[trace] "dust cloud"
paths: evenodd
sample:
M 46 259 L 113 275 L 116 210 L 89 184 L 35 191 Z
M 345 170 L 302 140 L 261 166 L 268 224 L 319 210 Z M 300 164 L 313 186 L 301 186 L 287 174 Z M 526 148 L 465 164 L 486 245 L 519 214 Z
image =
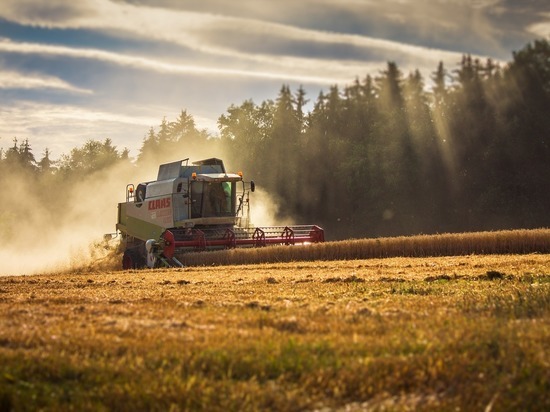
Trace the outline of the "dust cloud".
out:
M 124 201 L 126 185 L 131 173 L 127 168 L 113 167 L 72 183 L 60 184 L 58 180 L 49 183 L 12 174 L 1 177 L 5 200 L 2 209 L 2 245 L 0 249 L 0 275 L 17 275 L 60 272 L 92 265 L 95 261 L 108 258 L 117 249 L 112 245 L 103 244 L 103 234 L 115 232 L 117 203 Z
M 252 224 L 257 227 L 274 226 L 285 226 L 294 224 L 294 221 L 289 217 L 280 218 L 280 202 L 276 201 L 274 197 L 272 196 L 262 188 L 256 188 L 255 192 L 250 194 L 250 201 L 251 205 L 250 209 L 250 220 Z

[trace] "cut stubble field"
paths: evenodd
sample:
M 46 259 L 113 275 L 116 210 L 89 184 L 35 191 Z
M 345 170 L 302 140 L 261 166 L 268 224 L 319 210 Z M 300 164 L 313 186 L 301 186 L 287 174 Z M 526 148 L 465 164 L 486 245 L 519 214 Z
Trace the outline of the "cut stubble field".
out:
M 324 261 L 205 267 L 163 270 L 78 272 L 0 278 L 0 410 L 279 410 L 344 411 L 367 410 L 550 410 L 550 255 L 529 254 Z

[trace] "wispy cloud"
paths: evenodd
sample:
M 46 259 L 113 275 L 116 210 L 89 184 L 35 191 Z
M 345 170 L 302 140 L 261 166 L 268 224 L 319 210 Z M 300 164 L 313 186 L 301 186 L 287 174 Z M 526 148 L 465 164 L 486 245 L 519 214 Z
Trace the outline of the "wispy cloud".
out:
M 102 50 L 77 48 L 62 46 L 45 45 L 37 43 L 15 42 L 8 39 L 0 39 L 0 52 L 4 52 L 20 54 L 32 54 L 56 56 L 95 60 L 138 69 L 143 69 L 160 73 L 183 74 L 192 74 L 206 76 L 210 75 L 217 76 L 235 76 L 249 78 L 260 78 L 328 84 L 344 80 L 344 77 L 315 76 L 306 73 L 298 74 L 296 68 L 310 65 L 303 64 L 305 59 L 267 59 L 255 58 L 253 59 L 272 63 L 280 68 L 286 67 L 292 69 L 290 72 L 280 71 L 243 70 L 219 67 L 213 67 L 171 63 L 140 56 L 126 55 Z M 335 71 L 348 72 L 346 79 L 349 81 L 349 69 Z
M 550 13 L 540 13 L 541 20 L 538 22 L 533 24 L 528 27 L 529 32 L 534 34 L 537 38 L 545 38 L 550 39 Z
M 24 73 L 15 71 L 3 70 L 0 66 L 0 89 L 55 89 L 66 92 L 85 94 L 92 94 L 93 90 L 80 88 L 66 82 L 59 78 L 40 74 Z
M 148 128 L 158 123 L 159 119 L 142 115 L 118 113 L 69 105 L 38 103 L 30 101 L 21 101 L 9 107 L 0 107 L 0 115 L 4 120 L 0 125 L 0 147 L 6 148 L 12 144 L 11 140 L 14 136 L 21 140 L 33 136 L 31 142 L 35 148 L 38 148 L 37 158 L 45 147 L 49 148 L 54 158 L 58 158 L 61 154 L 70 152 L 70 148 L 80 146 L 86 139 L 103 139 L 109 137 L 120 147 L 134 147 L 144 135 Z
M 31 17 L 18 13 L 21 9 L 13 5 L 5 16 L 25 24 L 36 24 L 46 27 L 94 29 L 108 32 L 112 35 L 166 42 L 199 53 L 193 57 L 198 61 L 209 55 L 224 62 L 224 68 L 212 67 L 213 63 L 192 65 L 186 64 L 172 64 L 164 59 L 153 61 L 146 58 L 98 50 L 74 50 L 54 46 L 44 47 L 40 50 L 28 44 L 16 46 L 31 52 L 45 52 L 100 59 L 126 65 L 165 72 L 242 76 L 322 83 L 338 83 L 374 69 L 376 63 L 378 68 L 388 60 L 397 61 L 412 67 L 416 63 L 422 69 L 428 66 L 434 70 L 439 60 L 458 62 L 462 53 L 411 45 L 402 42 L 379 39 L 366 36 L 302 28 L 284 24 L 250 18 L 241 18 L 222 15 L 135 5 L 99 0 L 94 2 L 93 12 L 85 12 L 93 8 L 86 1 L 74 8 L 67 3 L 62 3 L 66 10 L 63 14 L 70 16 L 63 19 L 51 18 L 52 13 L 60 7 L 45 5 L 41 2 L 37 7 L 46 9 L 41 13 L 34 12 Z M 327 48 L 325 56 L 308 56 L 310 48 Z M 331 56 L 330 52 L 340 47 L 351 51 L 347 56 Z M 171 61 L 178 60 L 177 53 L 165 57 Z M 316 75 L 311 74 L 311 67 L 316 67 Z M 269 48 L 275 44 L 276 50 Z

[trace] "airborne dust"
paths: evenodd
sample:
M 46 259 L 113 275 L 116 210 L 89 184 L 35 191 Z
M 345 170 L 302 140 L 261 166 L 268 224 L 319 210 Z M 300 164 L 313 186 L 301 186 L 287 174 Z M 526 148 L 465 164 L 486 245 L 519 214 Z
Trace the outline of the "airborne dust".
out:
M 105 258 L 112 249 L 102 249 L 103 234 L 115 232 L 117 203 L 124 200 L 125 181 L 129 176 L 129 171 L 111 168 L 78 181 L 62 184 L 57 179 L 51 182 L 37 181 L 15 174 L 2 176 L 2 185 L 5 194 L 2 209 L 3 230 L 2 235 L 3 243 L 0 251 L 1 275 L 16 275 L 64 271 L 89 265 L 94 260 Z
M 3 194 L 0 210 L 0 276 L 66 272 L 81 272 L 95 270 L 116 270 L 121 268 L 120 235 L 109 241 L 105 240 L 104 235 L 116 233 L 117 204 L 126 200 L 126 184 L 155 180 L 159 164 L 190 157 L 190 162 L 211 157 L 223 158 L 228 172 L 237 172 L 239 166 L 229 164 L 223 153 L 201 152 L 194 149 L 193 153 L 183 153 L 137 165 L 128 163 L 114 165 L 80 179 L 64 182 L 60 179 L 40 179 L 19 173 L 3 173 L 0 177 L 0 185 Z M 250 194 L 250 219 L 253 224 L 265 226 L 292 223 L 287 221 L 275 222 L 274 217 L 277 212 L 277 205 L 262 188 L 257 188 L 256 192 Z M 245 175 L 247 182 L 255 177 Z

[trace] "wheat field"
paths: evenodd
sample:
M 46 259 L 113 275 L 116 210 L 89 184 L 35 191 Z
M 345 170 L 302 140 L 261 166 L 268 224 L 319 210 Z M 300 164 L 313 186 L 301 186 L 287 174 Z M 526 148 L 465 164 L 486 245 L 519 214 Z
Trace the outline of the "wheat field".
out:
M 473 255 L 446 257 L 411 257 L 194 267 L 140 271 L 84 270 L 28 276 L 0 277 L 0 410 L 69 410 L 248 411 L 279 410 L 292 411 L 483 410 L 487 411 L 550 410 L 550 255 L 537 254 Z

